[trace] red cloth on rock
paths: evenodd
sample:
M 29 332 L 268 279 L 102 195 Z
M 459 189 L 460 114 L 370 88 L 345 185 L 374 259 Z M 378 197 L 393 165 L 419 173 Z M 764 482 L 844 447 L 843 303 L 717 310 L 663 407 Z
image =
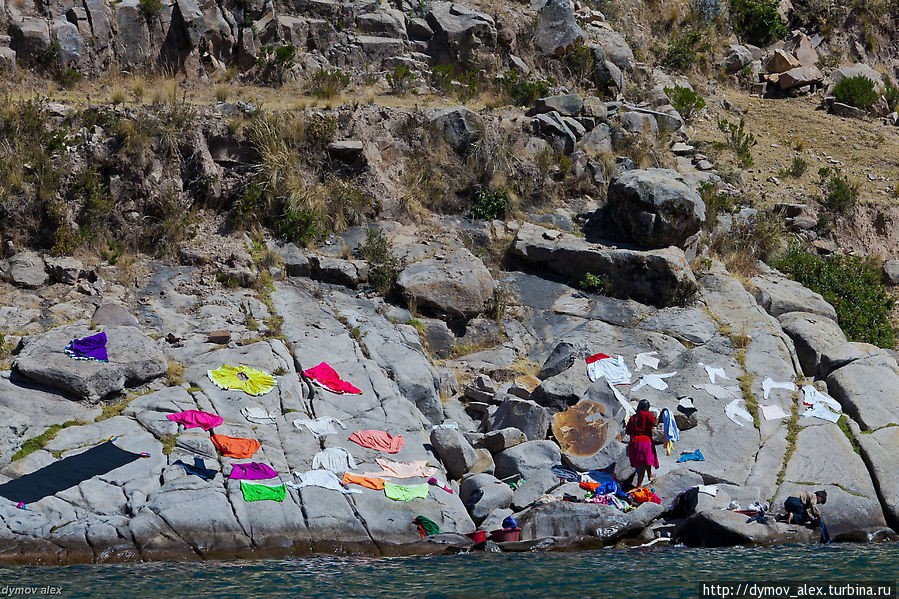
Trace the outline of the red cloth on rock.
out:
M 341 394 L 360 394 L 363 392 L 345 380 L 342 380 L 335 370 L 331 366 L 323 362 L 313 368 L 304 370 L 303 374 L 310 378 L 314 382 L 320 386 L 334 393 Z

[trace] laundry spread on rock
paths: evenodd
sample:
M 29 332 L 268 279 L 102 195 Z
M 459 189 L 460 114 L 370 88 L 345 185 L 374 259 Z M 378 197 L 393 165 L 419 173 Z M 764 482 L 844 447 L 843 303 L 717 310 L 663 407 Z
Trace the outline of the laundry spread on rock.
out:
M 218 472 L 218 471 L 210 469 L 205 466 L 205 462 L 203 458 L 195 457 L 193 466 L 180 460 L 176 461 L 172 464 L 180 466 L 190 475 L 194 475 L 206 480 L 212 480 Z
M 418 515 L 413 521 L 416 525 L 423 539 L 426 536 L 442 534 L 441 530 L 437 524 L 428 518 L 422 515 Z
M 335 473 L 341 473 L 356 469 L 356 463 L 353 457 L 348 450 L 340 447 L 329 447 L 318 452 L 313 458 L 312 467 L 313 470 L 322 469 L 331 471 Z
M 318 386 L 336 394 L 360 394 L 363 392 L 350 383 L 341 379 L 337 372 L 327 363 L 323 362 L 312 368 L 303 371 L 303 374 Z
M 779 406 L 777 405 L 760 404 L 759 407 L 765 420 L 769 421 L 779 419 L 783 419 L 789 415 Z
M 279 475 L 269 466 L 262 463 L 251 462 L 243 464 L 233 464 L 232 469 L 229 475 L 229 479 L 262 480 L 275 478 Z
M 724 386 L 710 383 L 698 384 L 693 383 L 693 387 L 697 389 L 706 391 L 710 395 L 716 399 L 722 400 L 727 399 L 736 399 L 741 398 L 741 392 L 739 386 Z
M 383 490 L 385 481 L 382 478 L 366 476 L 345 472 L 342 481 L 343 485 L 356 484 L 363 487 L 376 490 Z
M 625 362 L 624 358 L 620 355 L 615 358 L 602 353 L 598 353 L 586 358 L 587 372 L 591 382 L 595 381 L 600 378 L 605 378 L 611 385 L 630 384 L 632 375 Z
M 704 368 L 709 378 L 710 383 L 714 385 L 717 381 L 717 377 L 725 380 L 729 380 L 729 378 L 726 374 L 723 368 L 719 367 L 710 366 L 701 362 L 697 365 Z
M 771 391 L 775 389 L 780 389 L 790 391 L 796 391 L 796 385 L 792 382 L 777 382 L 767 376 L 762 383 L 763 393 L 764 399 L 768 399 Z
M 803 417 L 816 417 L 834 423 L 838 421 L 841 415 L 842 407 L 838 402 L 828 395 L 821 392 L 811 385 L 802 386 L 803 404 L 809 407 L 800 415 Z
M 334 434 L 338 434 L 340 431 L 337 427 L 346 431 L 347 427 L 340 419 L 329 417 L 320 417 L 315 419 L 298 419 L 293 421 L 293 426 L 300 431 L 307 429 L 318 437 Z
M 101 332 L 96 334 L 79 339 L 74 339 L 64 348 L 64 352 L 73 359 L 103 362 L 108 362 L 108 356 L 106 347 L 107 343 L 107 336 L 105 332 Z
M 700 449 L 697 449 L 692 452 L 683 452 L 676 462 L 681 463 L 689 461 L 706 461 Z
M 303 473 L 297 471 L 293 472 L 298 481 L 296 484 L 290 483 L 291 488 L 300 489 L 307 487 L 318 487 L 332 490 L 340 492 L 344 494 L 357 494 L 362 492 L 355 489 L 347 489 L 342 483 L 335 473 L 328 470 L 311 470 Z
M 657 390 L 664 390 L 668 389 L 668 385 L 665 379 L 675 376 L 678 372 L 670 372 L 672 373 L 656 374 L 644 374 L 638 382 L 637 384 L 632 387 L 631 391 L 635 391 L 638 390 L 644 386 L 649 386 Z
M 380 458 L 376 458 L 376 462 L 383 470 L 379 472 L 365 473 L 365 476 L 370 476 L 392 478 L 404 478 L 431 477 L 437 470 L 436 468 L 427 466 L 427 462 L 423 460 L 405 463 L 397 462 Z
M 416 499 L 423 499 L 427 497 L 429 489 L 427 484 L 423 484 L 406 486 L 394 484 L 389 481 L 384 481 L 384 488 L 385 496 L 396 501 L 403 501 L 407 502 Z
M 753 418 L 743 405 L 743 399 L 740 398 L 735 399 L 725 406 L 725 413 L 728 418 L 740 426 L 744 426 L 744 424 L 737 419 L 740 418 L 750 423 L 753 423 Z
M 217 450 L 225 456 L 234 458 L 243 459 L 249 458 L 262 446 L 258 440 L 234 437 L 218 434 L 210 435 L 210 439 Z
M 658 368 L 660 362 L 660 358 L 654 357 L 657 353 L 657 351 L 638 353 L 634 359 L 635 365 L 635 371 L 640 372 L 645 365 L 655 370 Z
M 275 486 L 271 486 L 263 484 L 257 484 L 241 481 L 240 487 L 243 499 L 247 502 L 270 500 L 282 503 L 286 496 L 286 488 L 285 484 Z
M 222 418 L 214 414 L 196 410 L 188 410 L 179 413 L 169 414 L 165 417 L 169 420 L 182 425 L 187 429 L 199 427 L 206 431 L 219 426 L 224 422 Z
M 276 422 L 278 415 L 276 412 L 270 412 L 259 406 L 255 405 L 241 408 L 241 414 L 250 422 L 258 424 L 272 424 Z
M 350 435 L 349 440 L 354 442 L 364 447 L 381 451 L 393 454 L 398 453 L 403 446 L 405 441 L 402 435 L 394 436 L 384 431 L 376 430 L 359 430 Z
M 218 387 L 224 390 L 238 390 L 243 391 L 252 396 L 258 396 L 266 394 L 273 390 L 276 385 L 275 379 L 263 371 L 243 365 L 233 367 L 226 364 L 217 369 L 207 371 L 208 378 Z

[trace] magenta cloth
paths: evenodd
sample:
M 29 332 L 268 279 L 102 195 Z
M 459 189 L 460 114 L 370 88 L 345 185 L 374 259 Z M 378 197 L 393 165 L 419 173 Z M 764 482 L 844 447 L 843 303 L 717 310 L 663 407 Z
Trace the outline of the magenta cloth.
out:
M 101 361 L 108 362 L 108 357 L 106 349 L 107 337 L 104 331 L 81 339 L 73 339 L 65 349 L 65 353 L 71 357 L 78 359 Z
M 272 468 L 265 464 L 259 463 L 247 463 L 243 464 L 234 464 L 228 478 L 235 479 L 258 480 L 275 478 L 279 475 Z
M 648 466 L 659 468 L 659 464 L 654 445 L 651 440 L 640 440 L 636 441 L 632 440 L 628 443 L 627 452 L 632 467 L 637 468 Z
M 167 419 L 183 425 L 187 428 L 201 427 L 204 430 L 209 430 L 223 423 L 223 419 L 216 415 L 205 412 L 194 410 L 189 410 L 183 412 L 166 415 Z
M 332 392 L 339 394 L 360 394 L 363 392 L 345 380 L 342 380 L 334 369 L 328 363 L 323 362 L 313 368 L 303 371 L 304 376 L 305 375 L 321 386 Z

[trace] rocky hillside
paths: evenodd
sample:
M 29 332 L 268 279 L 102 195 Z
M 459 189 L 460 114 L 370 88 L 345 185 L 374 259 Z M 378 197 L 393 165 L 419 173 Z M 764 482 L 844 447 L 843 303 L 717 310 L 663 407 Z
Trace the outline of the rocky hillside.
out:
M 888 73 L 896 58 L 879 41 L 892 34 L 862 20 L 878 6 L 836 7 L 819 23 L 815 6 L 757 2 L 661 8 L 548 0 L 530 5 L 487 3 L 250 3 L 127 0 L 114 4 L 0 4 L 9 36 L 0 39 L 0 59 L 15 78 L 0 106 L 0 393 L 6 431 L 0 438 L 0 561 L 65 562 L 349 552 L 388 555 L 453 551 L 472 545 L 463 533 L 496 529 L 509 514 L 521 524 L 521 542 L 502 544 L 501 550 L 572 549 L 666 538 L 697 546 L 816 541 L 817 530 L 773 521 L 752 522 L 729 507 L 771 502 L 774 511 L 799 491 L 826 489 L 825 521 L 834 541 L 894 541 L 899 525 L 899 485 L 890 459 L 899 445 L 899 374 L 887 284 L 899 283 L 898 264 L 840 255 L 848 249 L 891 259 L 899 97 Z M 397 462 L 423 460 L 437 471 L 425 497 L 401 503 L 370 487 L 289 486 L 283 501 L 246 502 L 239 481 L 227 477 L 239 459 L 222 456 L 207 431 L 180 426 L 166 416 L 188 410 L 203 410 L 224 420 L 211 433 L 260 441 L 253 457 L 296 486 L 323 449 L 345 448 L 361 473 L 378 471 L 384 454 L 348 440 L 355 430 L 382 430 L 405 438 Z M 626 455 L 625 413 L 641 398 L 673 413 L 682 433 L 651 484 L 660 500 L 624 513 L 613 505 L 559 500 L 585 497 L 579 484 L 561 481 L 550 468 L 610 469 L 626 489 L 637 482 Z M 206 372 L 228 364 L 262 369 L 276 378 L 275 389 L 257 397 L 215 386 Z M 622 357 L 634 376 L 620 387 L 588 378 L 585 357 L 599 353 Z M 74 360 L 63 352 L 68 342 L 99 331 L 108 336 L 109 363 Z M 312 384 L 303 371 L 325 361 L 362 393 L 340 396 Z M 680 513 L 665 510 L 678 495 L 701 484 L 717 488 Z M 346 428 L 319 438 L 296 420 L 336 417 Z M 413 519 L 426 515 L 446 533 L 421 540 Z M 747 28 L 755 11 L 777 14 L 771 31 Z M 199 458 L 213 472 L 204 478 L 185 470 Z M 117 467 L 85 462 L 104 450 Z M 638 353 L 660 360 L 637 371 Z M 677 461 L 698 449 L 703 461 Z M 789 114 L 790 132 L 774 116 Z

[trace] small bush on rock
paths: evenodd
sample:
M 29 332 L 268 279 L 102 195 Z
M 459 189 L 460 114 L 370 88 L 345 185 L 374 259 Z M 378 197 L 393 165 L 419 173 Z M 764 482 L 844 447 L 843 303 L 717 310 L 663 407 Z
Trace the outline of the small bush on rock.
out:
M 821 199 L 823 205 L 829 210 L 839 213 L 844 213 L 854 206 L 857 200 L 858 194 L 858 184 L 849 180 L 846 176 L 842 174 L 834 167 L 823 167 L 818 171 L 823 189 L 824 195 Z
M 552 79 L 548 80 L 533 80 L 527 77 L 522 77 L 516 70 L 508 70 L 500 77 L 496 78 L 496 83 L 509 102 L 517 106 L 531 106 L 539 98 L 548 95 L 551 87 L 555 83 Z
M 335 97 L 350 84 L 350 76 L 338 68 L 332 69 L 326 69 L 322 68 L 311 76 L 309 86 L 311 93 L 317 97 L 328 98 Z
M 840 80 L 834 88 L 833 93 L 837 102 L 850 105 L 863 110 L 869 109 L 878 99 L 878 93 L 874 90 L 875 85 L 873 81 L 863 75 L 857 75 L 852 77 L 846 77 Z
M 485 220 L 499 219 L 504 217 L 509 204 L 509 198 L 507 192 L 501 190 L 492 192 L 480 189 L 475 192 L 471 214 L 472 219 Z
M 735 31 L 752 44 L 764 46 L 776 40 L 784 38 L 788 33 L 786 25 L 778 12 L 778 0 L 731 0 L 731 19 Z
M 587 291 L 599 294 L 606 294 L 611 287 L 611 283 L 608 277 L 598 275 L 591 273 L 586 273 L 581 281 L 578 282 L 577 286 L 586 291 Z
M 664 88 L 664 92 L 668 97 L 672 105 L 684 119 L 689 120 L 695 113 L 704 108 L 706 104 L 703 98 L 697 94 L 692 89 L 675 85 L 675 88 Z
M 745 121 L 742 117 L 738 124 L 731 123 L 724 119 L 718 119 L 718 129 L 727 134 L 726 145 L 737 157 L 743 166 L 748 168 L 752 166 L 754 161 L 751 152 L 752 148 L 758 143 L 754 135 L 746 130 L 745 125 Z
M 698 59 L 697 49 L 700 45 L 699 43 L 702 39 L 702 34 L 698 31 L 689 31 L 680 34 L 670 40 L 667 47 L 662 54 L 661 61 L 662 66 L 682 72 L 687 71 L 694 63 Z M 703 50 L 707 49 L 708 44 L 701 44 Z
M 387 81 L 392 93 L 399 95 L 404 95 L 410 91 L 413 87 L 417 78 L 415 74 L 408 65 L 400 63 L 395 66 L 393 72 L 386 75 Z
M 369 266 L 368 280 L 374 289 L 383 295 L 388 296 L 396 291 L 396 282 L 404 264 L 394 255 L 392 242 L 378 229 L 371 227 L 366 230 L 366 239 L 358 248 L 359 255 L 368 262 Z
M 881 282 L 881 271 L 871 258 L 856 256 L 835 256 L 826 258 L 804 251 L 797 245 L 791 245 L 785 254 L 773 261 L 772 265 L 803 285 L 823 296 L 836 310 L 839 324 L 849 340 L 869 343 L 886 348 L 894 348 L 896 343 L 896 331 L 890 323 L 890 315 L 894 302 Z

